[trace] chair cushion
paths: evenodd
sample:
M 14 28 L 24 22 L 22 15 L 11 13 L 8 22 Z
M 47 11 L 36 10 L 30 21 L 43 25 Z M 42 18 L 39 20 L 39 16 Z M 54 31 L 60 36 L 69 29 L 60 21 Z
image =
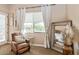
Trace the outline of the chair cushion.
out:
M 27 43 L 20 43 L 22 44 L 18 44 L 18 50 L 23 49 L 21 48 L 26 48 L 30 45 Z
M 24 53 L 22 52 L 28 51 L 29 47 L 25 48 L 24 48 L 20 50 L 17 51 L 20 53 Z
M 15 36 L 15 41 L 18 43 L 25 42 L 25 41 L 22 37 L 21 35 L 17 35 L 19 36 Z

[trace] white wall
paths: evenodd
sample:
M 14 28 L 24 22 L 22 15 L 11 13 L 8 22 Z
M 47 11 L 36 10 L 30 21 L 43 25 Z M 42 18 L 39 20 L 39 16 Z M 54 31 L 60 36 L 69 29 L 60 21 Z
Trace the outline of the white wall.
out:
M 77 5 L 73 5 L 75 4 L 71 5 L 67 5 L 67 7 L 68 19 L 72 20 L 74 25 L 77 26 L 75 27 L 79 29 L 78 25 L 79 27 L 79 4 Z
M 66 17 L 70 20 L 72 20 L 74 28 L 73 27 L 74 31 L 74 40 L 78 40 L 79 42 L 79 4 L 74 5 L 76 4 L 70 4 L 72 5 L 67 5 L 67 16 L 69 17 Z
M 4 4 L 0 4 L 0 11 L 3 12 L 8 13 L 9 12 L 9 8 L 8 5 Z
M 66 5 L 64 4 L 57 4 L 54 6 L 52 6 L 52 22 L 57 21 L 58 21 L 66 20 Z

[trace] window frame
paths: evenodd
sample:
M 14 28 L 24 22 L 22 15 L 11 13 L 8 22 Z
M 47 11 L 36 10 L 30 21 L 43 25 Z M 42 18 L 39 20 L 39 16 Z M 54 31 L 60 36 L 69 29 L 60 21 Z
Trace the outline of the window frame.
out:
M 35 23 L 33 18 L 33 32 L 32 33 L 45 33 L 45 25 L 44 25 L 44 31 L 40 31 L 41 32 L 37 31 L 37 32 L 34 29 L 35 28 Z M 35 11 L 35 12 L 26 12 L 26 13 L 32 13 L 33 14 L 33 13 L 39 13 L 40 12 L 41 13 L 41 11 Z M 44 24 L 44 21 L 42 20 L 43 24 Z M 42 15 L 43 16 L 43 15 Z M 34 17 L 33 17 L 34 18 Z M 31 33 L 30 33 L 31 34 Z
M 1 11 L 0 14 L 5 16 L 5 41 L 0 42 L 2 44 L 0 45 L 7 43 L 9 39 L 9 23 L 8 14 L 5 12 Z

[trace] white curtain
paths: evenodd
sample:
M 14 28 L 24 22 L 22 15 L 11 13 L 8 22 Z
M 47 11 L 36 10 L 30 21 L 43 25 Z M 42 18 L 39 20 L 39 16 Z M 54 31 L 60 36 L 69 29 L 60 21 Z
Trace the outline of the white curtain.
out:
M 17 22 L 17 27 L 20 32 L 22 32 L 20 31 L 24 28 L 23 24 L 24 26 L 25 15 L 26 11 L 25 13 L 25 8 L 18 8 L 16 14 L 16 16 L 17 20 L 16 18 Z
M 46 30 L 45 34 L 46 38 L 45 39 L 45 48 L 50 48 L 50 34 L 49 36 L 50 30 L 50 26 L 52 18 L 52 6 L 50 5 L 43 5 L 43 7 L 41 7 L 41 10 L 43 14 L 43 18 L 45 26 L 45 32 Z

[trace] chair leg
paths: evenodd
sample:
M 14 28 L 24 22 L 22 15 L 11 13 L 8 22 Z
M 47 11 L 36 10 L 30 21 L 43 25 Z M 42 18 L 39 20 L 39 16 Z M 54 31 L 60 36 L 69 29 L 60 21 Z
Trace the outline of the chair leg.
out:
M 28 50 L 30 54 L 31 50 L 30 52 L 30 46 Z
M 18 55 L 18 52 L 14 53 L 17 55 Z
M 12 47 L 11 50 L 12 51 L 13 51 Z

